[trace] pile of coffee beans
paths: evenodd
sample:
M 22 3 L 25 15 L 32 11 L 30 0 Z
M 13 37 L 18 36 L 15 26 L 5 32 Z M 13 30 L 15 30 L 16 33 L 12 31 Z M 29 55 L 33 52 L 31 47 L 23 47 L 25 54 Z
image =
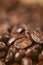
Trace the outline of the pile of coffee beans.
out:
M 6 25 L 4 25 L 4 24 L 2 25 L 2 32 L 0 32 L 0 65 L 43 65 L 43 30 L 41 28 L 35 28 L 33 29 L 26 25 L 25 23 L 23 27 L 23 24 L 20 24 L 20 26 L 17 25 L 9 26 L 9 25 L 6 27 Z M 29 27 L 29 28 L 28 28 Z M 30 29 L 29 28 L 30 28 Z

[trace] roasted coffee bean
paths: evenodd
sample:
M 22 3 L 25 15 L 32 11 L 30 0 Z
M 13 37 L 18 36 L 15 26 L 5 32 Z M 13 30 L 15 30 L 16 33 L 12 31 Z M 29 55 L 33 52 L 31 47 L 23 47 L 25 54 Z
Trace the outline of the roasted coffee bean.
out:
M 5 43 L 9 40 L 10 36 L 9 33 L 3 33 L 2 37 L 2 41 L 6 42 Z
M 21 33 L 25 31 L 25 29 L 21 27 L 22 28 L 18 28 L 17 31 L 17 33 Z
M 38 30 L 35 30 L 31 32 L 31 36 L 34 41 L 40 43 L 38 44 L 42 44 L 43 42 L 43 32 L 42 32 Z
M 10 62 L 13 58 L 14 54 L 18 51 L 17 50 L 14 46 L 11 46 L 9 49 L 5 59 L 5 62 Z
M 0 60 L 0 65 L 5 65 L 5 63 Z
M 15 57 L 15 61 L 19 61 L 23 58 L 25 50 L 24 52 L 24 50 L 20 50 L 15 54 L 14 59 Z
M 17 51 L 17 49 L 13 46 L 15 45 L 13 45 L 9 48 L 8 53 L 11 51 L 15 54 Z
M 11 64 L 9 65 L 18 65 L 20 64 L 15 62 Z
M 0 59 L 4 58 L 6 54 L 6 51 L 0 51 Z
M 28 49 L 27 50 L 25 53 L 25 55 L 33 59 L 33 60 L 37 59 L 39 52 L 35 49 L 30 49 L 32 48 Z
M 4 42 L 0 42 L 0 50 L 6 50 L 7 48 Z
M 22 26 L 18 25 L 20 26 L 16 25 L 18 26 L 14 26 L 12 30 L 12 33 L 16 33 L 14 32 L 21 33 L 25 31 L 25 30 Z
M 38 59 L 39 61 L 43 61 L 43 51 L 39 54 Z
M 21 61 L 21 65 L 32 65 L 32 60 L 30 58 L 24 57 Z
M 31 46 L 32 42 L 30 39 L 24 38 L 20 38 L 18 39 L 14 42 L 14 46 L 19 49 L 27 48 L 27 47 Z
M 42 47 L 38 44 L 33 45 L 31 48 L 33 49 L 37 49 L 39 53 L 40 52 L 42 51 Z
M 16 38 L 13 37 L 12 39 L 11 37 L 7 43 L 7 46 L 9 46 L 13 44 L 16 39 Z
M 27 30 L 26 29 L 25 34 L 27 38 L 31 38 L 30 33 L 30 32 L 31 31 Z
M 5 59 L 5 61 L 6 63 L 11 61 L 13 58 L 13 52 L 11 50 L 7 55 Z
M 5 32 L 4 33 L 0 35 L 0 40 L 6 43 L 9 39 L 10 37 L 9 33 L 7 31 Z
M 41 61 L 36 64 L 37 65 L 43 65 L 43 61 Z

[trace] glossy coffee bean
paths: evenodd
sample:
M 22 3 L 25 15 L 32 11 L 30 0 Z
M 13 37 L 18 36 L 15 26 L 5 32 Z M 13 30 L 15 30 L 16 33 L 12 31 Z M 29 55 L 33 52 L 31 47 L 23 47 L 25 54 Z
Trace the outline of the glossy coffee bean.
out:
M 25 50 L 24 52 L 24 50 L 20 50 L 15 54 L 14 59 L 15 57 L 15 61 L 19 61 L 23 58 Z
M 38 59 L 39 61 L 43 61 L 43 51 L 39 54 Z
M 13 58 L 13 52 L 12 51 L 10 52 L 6 55 L 5 61 L 6 63 L 11 61 Z
M 17 33 L 22 33 L 26 30 L 25 29 L 21 27 L 22 28 L 18 28 L 17 31 Z
M 20 64 L 15 62 L 11 64 L 9 65 L 18 65 Z
M 6 50 L 7 48 L 4 42 L 0 42 L 0 50 Z
M 25 55 L 33 59 L 33 60 L 36 59 L 37 59 L 39 52 L 35 49 L 30 49 L 32 48 L 28 49 L 27 50 L 25 53 Z
M 32 60 L 30 58 L 24 57 L 21 61 L 21 65 L 32 65 Z
M 24 38 L 20 38 L 18 39 L 14 42 L 14 46 L 19 49 L 27 48 L 27 47 L 31 46 L 32 42 L 30 39 Z
M 31 32 L 31 36 L 34 41 L 40 43 L 38 44 L 42 44 L 43 42 L 43 32 L 42 32 L 38 30 L 35 30 Z
M 12 37 L 12 39 L 11 37 L 7 43 L 7 46 L 9 46 L 13 44 L 16 38 Z
M 9 49 L 5 59 L 5 62 L 8 62 L 12 60 L 14 55 L 17 51 L 17 49 L 12 45 Z
M 5 63 L 0 60 L 0 65 L 5 65 Z
M 0 59 L 4 58 L 6 54 L 6 51 L 0 51 Z
M 41 61 L 36 64 L 37 65 L 43 65 L 43 61 Z

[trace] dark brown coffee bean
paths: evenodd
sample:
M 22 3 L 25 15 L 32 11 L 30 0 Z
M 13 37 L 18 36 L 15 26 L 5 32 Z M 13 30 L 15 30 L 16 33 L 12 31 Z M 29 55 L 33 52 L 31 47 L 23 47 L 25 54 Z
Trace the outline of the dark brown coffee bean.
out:
M 32 48 L 28 49 L 27 50 L 25 53 L 25 55 L 33 59 L 33 60 L 36 59 L 37 59 L 39 52 L 35 49 L 30 49 Z
M 39 43 L 39 44 L 43 43 L 43 32 L 42 32 L 38 30 L 35 30 L 31 32 L 31 36 L 34 41 Z
M 7 46 L 9 46 L 13 44 L 16 39 L 16 38 L 13 37 L 12 39 L 11 37 L 7 43 Z
M 14 55 L 17 51 L 17 49 L 12 45 L 9 49 L 7 55 L 5 59 L 5 62 L 8 62 L 12 60 Z
M 38 44 L 36 44 L 34 45 L 30 48 L 38 50 L 38 52 L 41 52 L 42 51 L 42 47 Z
M 6 51 L 0 51 L 0 59 L 4 58 L 6 54 Z
M 43 51 L 39 54 L 38 59 L 39 61 L 43 61 Z
M 19 49 L 27 48 L 27 47 L 31 46 L 32 42 L 30 39 L 24 38 L 20 38 L 18 39 L 14 42 L 14 46 Z
M 15 61 L 19 61 L 23 58 L 25 50 L 24 52 L 24 50 L 20 50 L 15 54 L 14 59 L 15 57 Z
M 5 61 L 6 63 L 11 61 L 13 58 L 13 52 L 11 50 L 7 55 L 5 59 Z
M 21 61 L 21 65 L 32 65 L 32 60 L 30 58 L 24 57 Z
M 9 33 L 6 31 L 7 32 L 2 32 L 4 33 L 0 35 L 0 40 L 6 43 L 9 39 L 10 37 Z
M 7 48 L 4 42 L 0 42 L 0 50 L 6 50 Z
M 8 32 L 4 33 L 3 33 L 2 37 L 2 41 L 6 43 L 9 39 L 10 37 L 10 36 Z
M 9 48 L 8 53 L 11 51 L 15 54 L 17 51 L 17 49 L 13 46 L 15 45 L 13 45 Z
M 43 61 L 41 61 L 36 64 L 37 65 L 43 65 Z
M 18 25 L 20 26 L 16 25 L 18 26 L 14 26 L 12 30 L 12 33 L 16 33 L 14 32 L 21 33 L 25 31 L 25 30 L 22 26 Z
M 5 65 L 5 63 L 0 60 L 0 65 Z
M 15 62 L 11 64 L 9 65 L 18 65 L 20 64 Z
M 17 31 L 17 33 L 22 33 L 26 30 L 23 28 L 18 28 Z

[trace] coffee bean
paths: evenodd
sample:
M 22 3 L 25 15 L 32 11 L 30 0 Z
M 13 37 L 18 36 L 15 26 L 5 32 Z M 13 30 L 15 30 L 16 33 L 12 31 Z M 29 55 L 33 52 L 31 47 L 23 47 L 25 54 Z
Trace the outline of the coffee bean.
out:
M 6 43 L 9 39 L 10 37 L 9 33 L 8 32 L 4 32 L 1 36 L 0 34 L 0 40 Z
M 32 65 L 32 60 L 30 58 L 24 57 L 21 61 L 21 65 Z
M 30 48 L 38 50 L 38 52 L 41 52 L 42 51 L 42 47 L 38 44 L 36 44 L 34 45 Z
M 25 29 L 21 27 L 22 28 L 18 28 L 17 31 L 17 33 L 22 33 L 26 30 Z
M 13 58 L 13 52 L 11 50 L 6 56 L 5 61 L 6 63 L 11 61 Z
M 6 50 L 7 48 L 4 42 L 0 42 L 0 50 Z
M 14 55 L 17 51 L 17 49 L 12 45 L 9 49 L 5 59 L 5 62 L 10 62 L 13 58 Z
M 0 60 L 0 65 L 5 65 L 5 63 Z
M 43 61 L 43 51 L 39 54 L 38 59 L 39 61 Z
M 15 57 L 15 61 L 19 61 L 23 58 L 25 50 L 24 52 L 24 50 L 20 50 L 15 54 L 14 59 Z
M 7 43 L 7 46 L 9 46 L 13 44 L 16 39 L 16 38 L 13 37 L 12 39 L 11 37 Z
M 43 65 L 43 61 L 41 61 L 36 64 L 37 65 Z
M 14 46 L 19 49 L 27 48 L 27 47 L 31 46 L 32 42 L 30 39 L 24 38 L 20 38 L 18 39 L 14 42 Z
M 35 49 L 30 49 L 32 48 L 28 49 L 27 50 L 25 53 L 25 55 L 33 59 L 33 60 L 37 59 L 39 52 Z
M 13 44 L 9 49 L 8 52 L 12 51 L 14 54 L 18 51 L 17 50 L 14 46 Z
M 43 32 L 42 32 L 38 30 L 34 30 L 31 32 L 31 36 L 34 41 L 40 44 L 42 44 L 43 42 Z

